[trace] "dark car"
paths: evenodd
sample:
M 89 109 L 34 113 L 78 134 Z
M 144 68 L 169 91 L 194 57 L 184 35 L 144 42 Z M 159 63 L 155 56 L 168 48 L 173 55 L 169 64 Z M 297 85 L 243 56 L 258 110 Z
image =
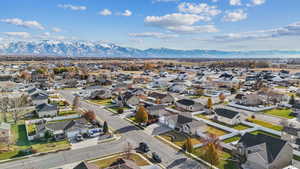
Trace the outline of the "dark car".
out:
M 139 150 L 141 150 L 141 151 L 146 153 L 150 151 L 149 147 L 145 142 L 141 142 L 139 145 Z
M 159 157 L 157 153 L 153 152 L 152 154 L 152 158 L 155 162 L 160 163 L 162 162 L 161 158 Z

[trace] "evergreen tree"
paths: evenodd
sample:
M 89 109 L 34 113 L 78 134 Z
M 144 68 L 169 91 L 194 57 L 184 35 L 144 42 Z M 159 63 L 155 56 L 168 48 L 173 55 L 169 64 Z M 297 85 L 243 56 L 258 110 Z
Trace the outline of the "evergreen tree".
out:
M 105 121 L 103 125 L 103 131 L 105 134 L 109 133 L 109 130 L 107 122 Z

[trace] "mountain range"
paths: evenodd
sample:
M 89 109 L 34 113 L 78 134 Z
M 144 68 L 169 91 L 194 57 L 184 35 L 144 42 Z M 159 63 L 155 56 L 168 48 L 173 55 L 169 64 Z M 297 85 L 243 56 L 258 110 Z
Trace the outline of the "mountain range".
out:
M 144 50 L 134 48 L 124 47 L 117 45 L 113 43 L 99 42 L 81 41 L 70 41 L 48 40 L 41 41 L 17 41 L 4 43 L 0 43 L 0 55 L 23 55 L 46 56 L 76 57 L 96 57 L 103 58 L 108 57 L 112 58 L 116 57 L 135 58 L 257 58 L 274 57 L 279 58 L 296 57 L 300 57 L 300 51 L 285 51 L 275 50 L 253 51 L 232 51 L 210 50 L 202 50 L 198 49 L 192 50 L 180 50 L 165 48 L 152 48 Z

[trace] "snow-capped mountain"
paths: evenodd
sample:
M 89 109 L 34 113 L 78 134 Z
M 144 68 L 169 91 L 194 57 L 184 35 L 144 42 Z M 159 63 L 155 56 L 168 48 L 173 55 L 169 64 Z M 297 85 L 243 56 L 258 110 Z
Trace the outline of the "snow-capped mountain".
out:
M 75 57 L 134 57 L 143 58 L 147 57 L 162 58 L 196 58 L 203 57 L 218 58 L 223 57 L 221 58 L 247 57 L 245 58 L 254 57 L 300 57 L 300 51 L 228 51 L 206 50 L 179 50 L 164 48 L 160 48 L 156 49 L 152 48 L 144 50 L 133 48 L 123 47 L 112 43 L 102 42 L 80 41 L 70 41 L 48 40 L 43 41 L 34 41 L 30 42 L 26 41 L 21 41 L 4 43 L 0 43 L 0 54 L 23 55 L 50 56 Z

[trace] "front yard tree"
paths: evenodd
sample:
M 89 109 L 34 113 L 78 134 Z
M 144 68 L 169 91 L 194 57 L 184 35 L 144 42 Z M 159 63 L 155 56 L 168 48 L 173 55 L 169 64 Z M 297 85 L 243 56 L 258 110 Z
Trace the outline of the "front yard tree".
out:
M 221 93 L 219 96 L 220 101 L 223 103 L 224 103 L 224 102 L 226 98 L 227 97 L 223 94 L 225 93 Z
M 208 98 L 207 104 L 207 108 L 210 109 L 212 109 L 213 105 L 212 99 L 210 98 Z
M 185 141 L 184 147 L 185 151 L 188 151 L 186 152 L 192 153 L 193 152 L 193 148 L 192 141 L 190 137 L 189 136 L 186 140 L 186 143 Z
M 219 152 L 221 148 L 219 139 L 218 138 L 218 137 L 213 134 L 210 134 L 207 138 L 203 140 L 204 146 L 204 152 L 205 150 L 204 156 L 205 160 L 209 162 L 211 165 L 215 165 L 216 166 L 220 163 Z
M 290 105 L 294 105 L 295 103 L 295 98 L 293 94 L 290 98 L 289 103 Z
M 137 112 L 136 113 L 136 121 L 139 123 L 144 123 L 148 122 L 148 114 L 144 106 L 139 106 L 139 108 Z
M 103 133 L 108 134 L 109 132 L 109 130 L 108 125 L 106 120 L 103 125 Z
M 96 120 L 96 116 L 94 112 L 90 110 L 84 113 L 84 117 L 89 121 L 93 121 Z
M 80 97 L 79 96 L 75 96 L 74 100 L 73 101 L 73 106 L 72 104 L 73 108 L 72 106 L 73 110 L 77 110 L 79 107 L 80 101 Z

